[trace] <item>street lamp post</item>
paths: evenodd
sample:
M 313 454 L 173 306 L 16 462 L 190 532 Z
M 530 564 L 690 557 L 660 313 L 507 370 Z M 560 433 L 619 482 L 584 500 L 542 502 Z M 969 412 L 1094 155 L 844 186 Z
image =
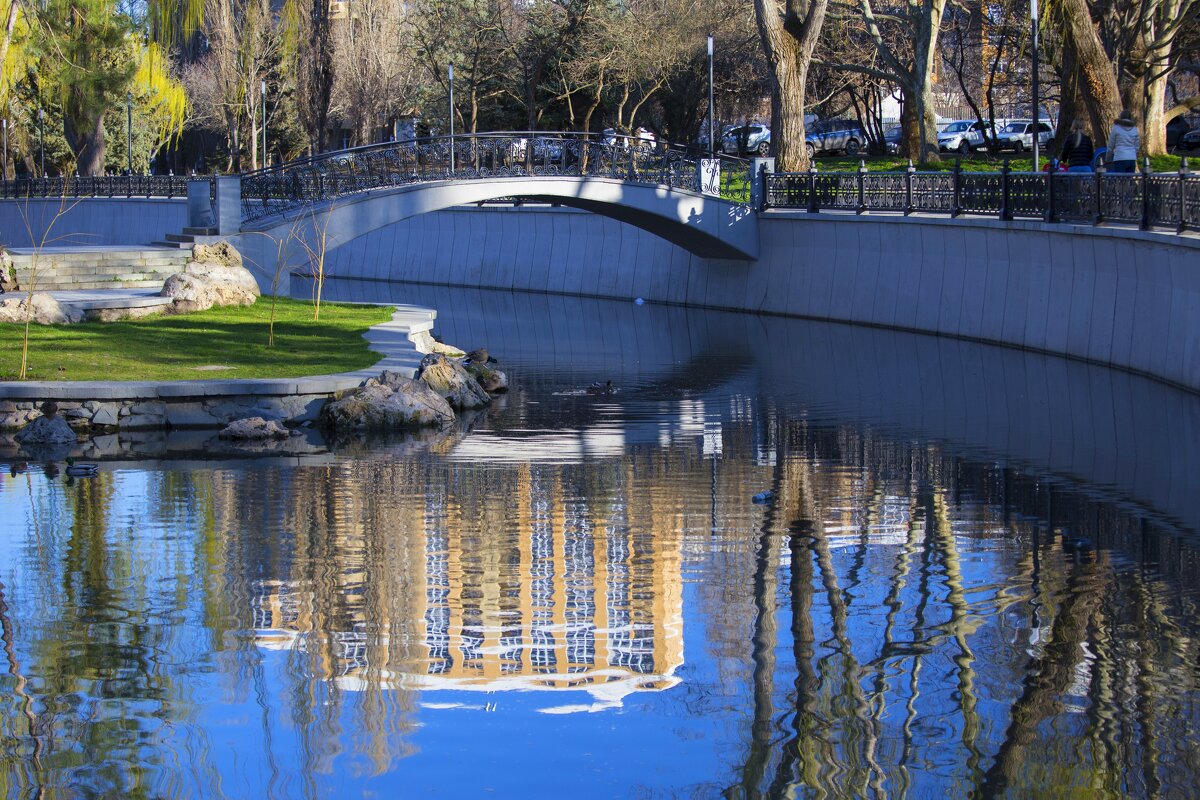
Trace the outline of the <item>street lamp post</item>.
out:
M 8 155 L 7 130 L 7 118 L 3 118 L 3 142 L 4 150 L 3 173 L 3 181 L 8 179 L 7 173 Z
M 1039 78 L 1038 9 L 1037 0 L 1030 0 L 1030 6 L 1032 34 L 1032 149 L 1033 169 L 1035 173 L 1039 171 L 1040 117 L 1039 106 Z
M 39 140 L 40 162 L 41 178 L 46 178 L 44 152 L 44 110 L 39 107 Z
M 261 162 L 264 169 L 268 166 L 267 145 L 267 105 L 266 96 L 267 86 L 264 78 L 260 82 L 260 93 L 262 109 L 262 157 Z
M 454 126 L 454 67 L 452 62 L 448 66 L 449 94 L 449 124 L 450 146 L 450 157 L 449 161 L 451 174 L 455 169 L 455 160 L 454 139 L 455 135 Z
M 127 93 L 127 175 L 133 176 L 132 161 L 132 154 L 131 131 L 132 122 L 131 105 L 131 93 Z
M 715 158 L 715 119 L 714 96 L 714 71 L 713 67 L 714 55 L 714 36 L 710 33 L 707 38 L 708 80 L 709 149 L 710 159 Z

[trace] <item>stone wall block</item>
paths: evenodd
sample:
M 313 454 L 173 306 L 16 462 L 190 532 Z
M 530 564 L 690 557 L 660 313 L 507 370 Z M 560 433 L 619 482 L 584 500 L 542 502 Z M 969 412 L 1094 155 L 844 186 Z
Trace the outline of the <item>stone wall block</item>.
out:
M 121 409 L 121 404 L 117 403 L 98 403 L 93 401 L 89 403 L 93 408 L 91 422 L 94 426 L 117 426 L 119 417 Z

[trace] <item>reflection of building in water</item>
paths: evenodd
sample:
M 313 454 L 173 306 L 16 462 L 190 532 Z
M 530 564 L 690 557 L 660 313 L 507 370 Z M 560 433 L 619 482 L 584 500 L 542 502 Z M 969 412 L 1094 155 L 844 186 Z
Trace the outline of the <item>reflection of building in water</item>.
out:
M 256 581 L 252 593 L 254 624 L 261 647 L 311 649 L 310 635 L 327 636 L 321 670 L 344 690 L 370 687 L 482 691 L 579 689 L 591 693 L 599 706 L 616 704 L 631 691 L 667 689 L 679 682 L 673 672 L 683 663 L 681 556 L 676 515 L 638 501 L 631 525 L 629 504 L 617 496 L 601 507 L 564 488 L 562 469 L 521 467 L 506 492 L 465 498 L 448 492 L 422 493 L 423 513 L 403 529 L 383 527 L 407 556 L 389 567 L 416 574 L 383 576 L 351 562 L 373 550 L 354 540 L 352 525 L 335 548 L 347 556 L 338 566 L 342 581 L 333 591 L 341 593 L 339 623 L 315 624 L 311 617 L 312 593 L 300 582 Z M 361 596 L 380 589 L 371 582 L 408 594 L 381 606 L 407 612 L 412 619 L 372 619 Z

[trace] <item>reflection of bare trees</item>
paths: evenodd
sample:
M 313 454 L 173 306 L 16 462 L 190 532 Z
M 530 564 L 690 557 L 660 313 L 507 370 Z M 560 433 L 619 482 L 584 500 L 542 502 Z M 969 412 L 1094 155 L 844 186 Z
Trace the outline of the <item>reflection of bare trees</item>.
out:
M 1007 473 L 967 467 L 938 454 L 793 424 L 776 434 L 775 476 L 776 506 L 765 515 L 755 562 L 751 663 L 753 679 L 741 781 L 726 794 L 738 797 L 828 796 L 925 796 L 936 790 L 951 796 L 1057 796 L 1085 790 L 1099 796 L 1158 795 L 1190 785 L 1196 770 L 1195 745 L 1195 619 L 1179 612 L 1196 605 L 1160 576 L 1116 563 L 1096 544 L 1135 543 L 1134 551 L 1172 551 L 1179 545 L 1138 520 Z M 783 549 L 786 553 L 788 610 L 776 611 L 775 577 Z M 790 660 L 775 661 L 780 648 L 775 613 L 789 614 Z M 776 685 L 781 672 L 794 674 L 786 697 Z
M 722 422 L 719 459 L 688 442 L 628 447 L 622 456 L 585 464 L 478 464 L 447 461 L 438 443 L 391 443 L 314 466 L 146 473 L 148 501 L 134 512 L 122 512 L 112 474 L 30 495 L 24 564 L 40 581 L 0 585 L 4 746 L 22 757 L 20 769 L 0 770 L 0 793 L 51 796 L 68 774 L 113 789 L 112 765 L 137 753 L 145 772 L 202 788 L 220 786 L 223 766 L 198 719 L 200 703 L 239 705 L 260 734 L 265 795 L 320 794 L 324 774 L 350 768 L 383 774 L 412 752 L 419 700 L 440 688 L 493 692 L 497 686 L 602 689 L 611 678 L 636 678 L 634 691 L 670 689 L 680 678 L 684 584 L 699 600 L 686 616 L 711 662 L 710 687 L 677 689 L 693 714 L 743 714 L 724 783 L 730 797 L 996 795 L 1169 795 L 1196 774 L 1197 597 L 1200 567 L 1194 548 L 1141 519 L 1064 489 L 850 427 L 825 430 L 768 414 Z M 200 651 L 210 664 L 216 689 L 199 698 L 183 663 Z M 196 765 L 186 778 L 161 758 L 169 741 Z M 772 489 L 774 504 L 755 507 L 751 493 Z

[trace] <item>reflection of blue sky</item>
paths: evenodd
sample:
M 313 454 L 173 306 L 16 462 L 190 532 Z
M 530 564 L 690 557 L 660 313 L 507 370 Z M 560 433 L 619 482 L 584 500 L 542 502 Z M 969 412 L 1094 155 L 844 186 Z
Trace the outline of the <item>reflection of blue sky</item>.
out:
M 732 354 L 713 344 L 730 323 L 675 309 L 650 309 L 634 326 L 663 315 L 671 322 L 642 330 L 659 347 L 614 350 L 593 339 L 560 342 L 561 361 L 539 362 L 535 343 L 506 355 L 532 385 L 537 406 L 514 394 L 505 410 L 485 420 L 447 456 L 451 481 L 532 462 L 551 470 L 628 458 L 632 474 L 669 448 L 677 482 L 651 486 L 633 480 L 630 490 L 658 490 L 691 513 L 677 515 L 682 559 L 684 662 L 669 673 L 678 682 L 663 691 L 626 693 L 609 703 L 584 690 L 467 691 L 390 689 L 382 693 L 392 730 L 377 730 L 362 723 L 377 697 L 346 681 L 314 679 L 297 651 L 260 646 L 253 630 L 213 631 L 208 613 L 250 599 L 227 593 L 226 575 L 242 569 L 252 580 L 282 580 L 311 554 L 294 551 L 284 512 L 296 499 L 297 475 L 327 466 L 256 466 L 277 479 L 278 495 L 255 497 L 266 530 L 217 530 L 211 543 L 203 540 L 206 503 L 239 492 L 245 474 L 232 467 L 214 471 L 137 464 L 115 473 L 100 542 L 113 595 L 104 599 L 118 623 L 81 623 L 64 599 L 79 577 L 65 572 L 81 544 L 70 541 L 73 501 L 62 480 L 47 482 L 35 464 L 30 475 L 0 479 L 0 578 L 15 626 L 15 655 L 25 671 L 38 664 L 37 644 L 83 628 L 93 636 L 163 633 L 138 654 L 168 696 L 166 702 L 112 699 L 87 709 L 127 718 L 146 738 L 119 759 L 161 758 L 172 783 L 158 787 L 171 796 L 401 796 L 597 797 L 718 795 L 746 763 L 754 696 L 750 655 L 752 562 L 769 506 L 750 506 L 749 496 L 771 485 L 777 463 L 767 420 L 817 397 L 815 415 L 835 416 L 841 406 L 806 382 L 817 378 L 770 371 L 771 358 L 751 359 L 761 339 Z M 833 486 L 824 505 L 832 571 L 848 605 L 844 650 L 826 587 L 814 578 L 811 609 L 824 736 L 858 743 L 866 732 L 877 738 L 876 758 L 890 766 L 901 762 L 906 729 L 917 733 L 912 796 L 959 796 L 969 750 L 963 744 L 963 653 L 953 638 L 947 564 L 918 547 L 902 568 L 915 502 L 929 487 L 866 474 L 872 470 L 829 462 L 813 469 Z M 953 534 L 965 587 L 962 598 L 984 760 L 994 755 L 1029 659 L 1044 654 L 1048 619 L 1037 629 L 1029 617 L 1027 579 L 1012 577 L 1024 552 L 1002 509 L 966 493 L 953 504 Z M 788 737 L 795 682 L 786 542 L 772 556 L 776 626 L 770 692 L 772 742 Z M 1031 760 L 1066 746 L 1088 721 L 1086 690 L 1096 658 L 1087 650 L 1067 689 L 1065 711 L 1044 726 L 1051 734 Z M 616 397 L 551 399 L 546 391 L 580 386 L 611 375 L 621 388 Z M 946 421 L 899 402 L 887 430 L 927 430 Z M 683 379 L 697 341 L 720 378 L 693 391 Z M 6 725 L 22 719 L 10 677 L 0 677 Z M 327 727 L 305 717 L 305 702 L 340 711 Z M 95 682 L 82 682 L 69 692 L 86 705 L 102 690 Z M 904 455 L 915 458 L 925 447 L 921 438 L 902 438 Z M 355 497 L 387 503 L 370 485 L 354 485 Z M 856 706 L 854 687 L 878 713 L 877 724 Z M 391 757 L 381 774 L 372 755 L 379 742 Z M 859 490 L 873 479 L 879 490 L 869 509 Z M 1005 439 L 1027 454 L 1039 451 L 1021 435 Z M 865 437 L 858 407 L 846 435 Z M 31 689 L 46 691 L 46 674 L 29 676 Z M 99 769 L 84 770 L 79 780 L 98 780 Z M 727 469 L 742 483 L 718 482 Z M 872 403 L 889 391 L 875 385 Z M 64 735 L 60 747 L 82 746 Z

